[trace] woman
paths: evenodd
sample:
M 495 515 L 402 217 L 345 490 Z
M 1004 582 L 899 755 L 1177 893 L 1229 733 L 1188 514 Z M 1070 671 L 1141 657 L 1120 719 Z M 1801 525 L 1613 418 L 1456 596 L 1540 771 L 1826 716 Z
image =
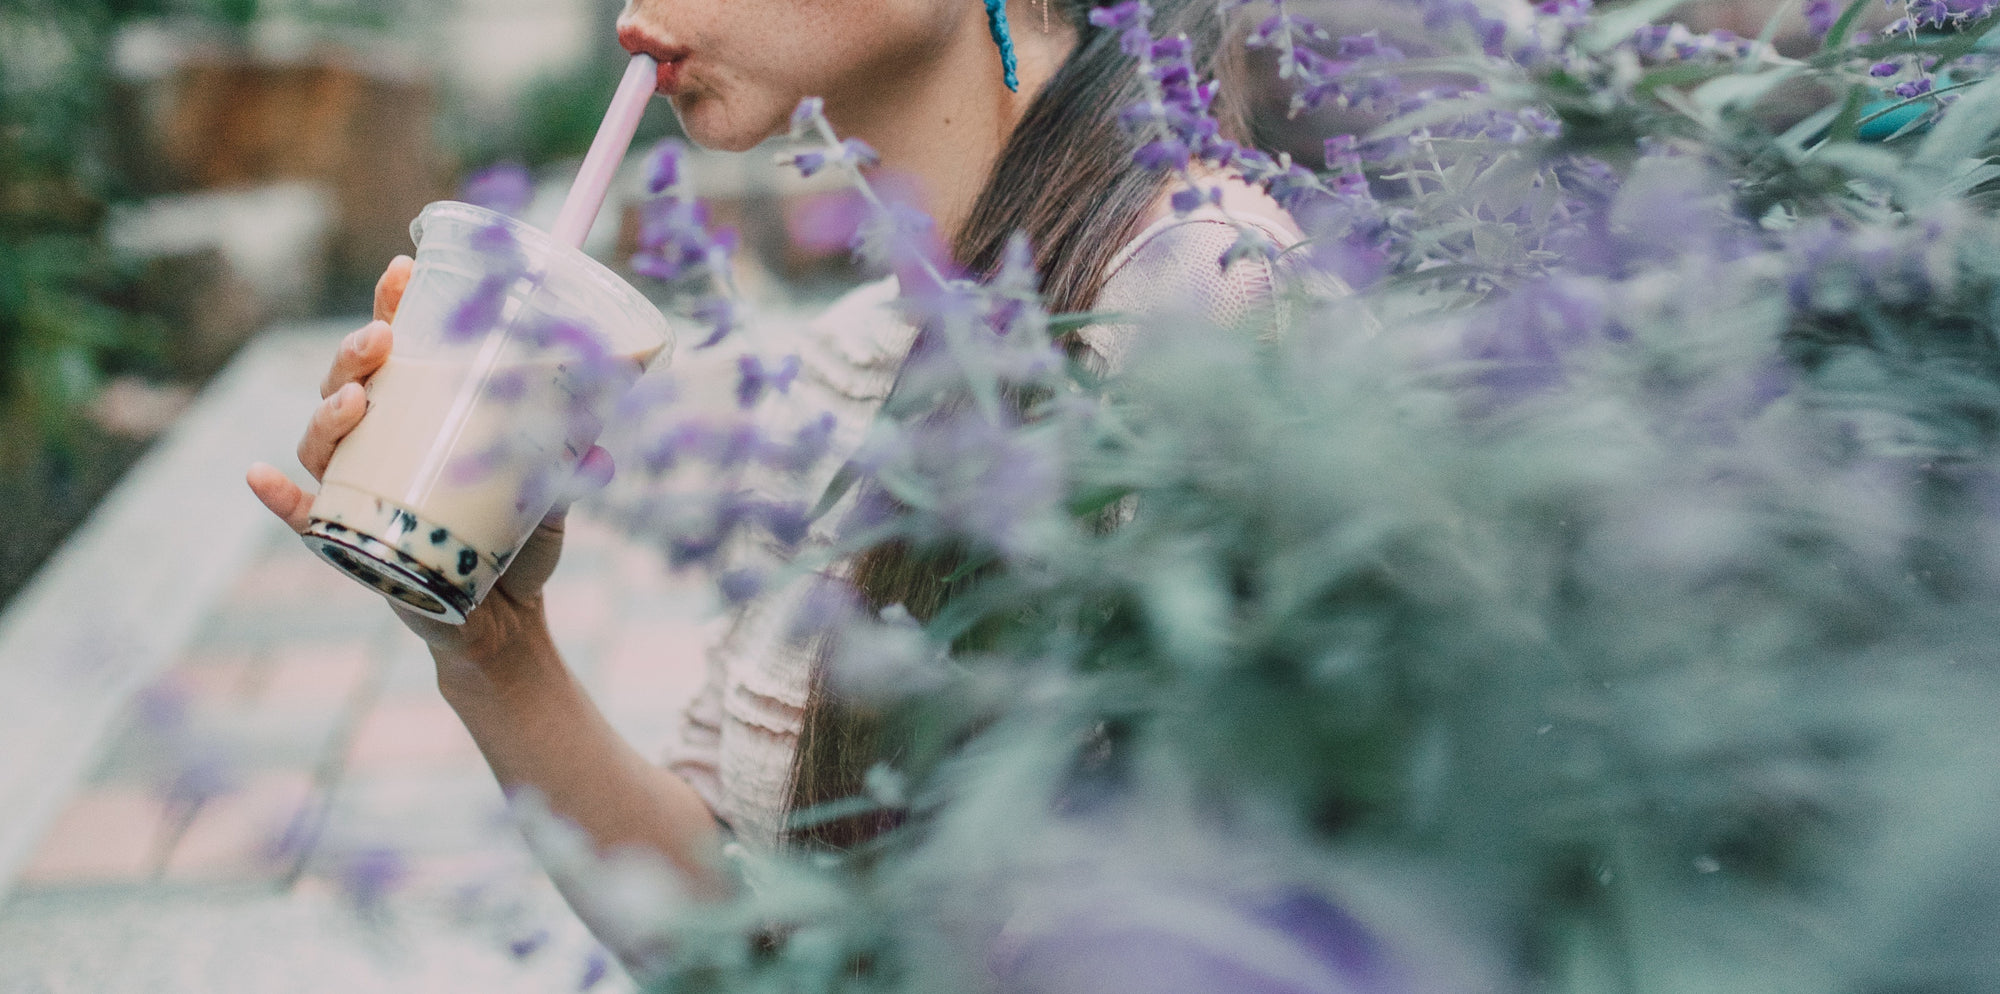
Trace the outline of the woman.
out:
M 1196 287 L 1195 301 L 1224 319 L 1269 294 L 1271 271 L 1261 262 L 1239 262 L 1225 275 L 1215 263 L 1237 234 L 1216 217 L 1174 219 L 1165 180 L 1132 166 L 1133 141 L 1118 130 L 1117 112 L 1141 99 L 1140 83 L 1115 37 L 1088 26 L 1086 0 L 1014 0 L 1006 10 L 1018 59 L 1019 91 L 1009 88 L 986 12 L 973 0 L 634 0 L 618 22 L 623 45 L 662 60 L 661 84 L 692 140 L 713 149 L 746 150 L 784 130 L 800 98 L 819 94 L 836 129 L 873 145 L 887 168 L 912 179 L 959 260 L 972 272 L 991 272 L 1009 235 L 1022 230 L 1036 247 L 1051 310 L 1147 310 Z M 688 745 L 667 769 L 651 763 L 616 735 L 565 668 L 550 636 L 540 591 L 560 551 L 561 523 L 555 518 L 538 533 L 463 628 L 402 615 L 433 651 L 442 692 L 470 730 L 503 786 L 533 786 L 604 849 L 638 846 L 667 858 L 697 893 L 722 894 L 729 885 L 715 858 L 726 827 L 750 843 L 775 843 L 794 794 L 807 801 L 834 794 L 867 757 L 841 751 L 842 734 L 815 734 L 813 741 L 837 745 L 797 758 L 801 729 L 826 730 L 833 713 L 811 688 L 812 656 L 776 636 L 783 605 L 762 605 L 762 622 L 745 618 L 711 664 L 711 684 L 690 715 Z M 410 273 L 409 259 L 397 259 L 378 285 L 375 321 L 342 343 L 298 455 L 315 477 L 365 411 L 360 383 L 388 357 L 391 319 Z M 1157 33 L 1187 32 L 1201 51 L 1216 51 L 1222 34 L 1213 0 L 1155 0 Z M 817 326 L 820 334 L 865 339 L 892 350 L 910 343 L 878 314 L 850 300 Z M 902 578 L 890 556 L 870 556 L 854 576 L 871 601 L 912 604 L 938 595 Z M 263 503 L 296 529 L 304 527 L 312 499 L 269 466 L 257 466 L 248 481 Z M 1226 182 L 1225 204 L 1282 244 L 1298 237 L 1283 213 L 1259 192 Z M 887 380 L 850 393 L 840 415 L 849 425 L 874 416 L 900 355 L 892 355 Z M 1082 345 L 1114 362 L 1125 335 L 1098 328 Z M 831 382 L 853 371 L 808 348 L 809 374 Z M 586 464 L 609 468 L 599 451 Z

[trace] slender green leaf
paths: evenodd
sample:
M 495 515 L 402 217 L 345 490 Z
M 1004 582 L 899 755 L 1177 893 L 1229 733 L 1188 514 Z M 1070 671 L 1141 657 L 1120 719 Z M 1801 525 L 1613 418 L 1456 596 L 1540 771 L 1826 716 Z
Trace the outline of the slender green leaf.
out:
M 1582 39 L 1582 47 L 1591 52 L 1605 51 L 1630 39 L 1637 30 L 1660 19 L 1681 5 L 1687 0 L 1636 0 L 1628 5 L 1613 9 L 1601 15 Z
M 1849 32 L 1864 10 L 1873 4 L 1874 0 L 1852 0 L 1832 26 L 1822 46 L 1822 50 L 1830 52 L 1841 48 L 1845 43 Z
M 1975 158 L 2000 128 L 2000 75 L 1983 81 L 1969 90 L 1941 116 L 1912 156 L 1912 164 L 1947 171 L 1962 160 Z

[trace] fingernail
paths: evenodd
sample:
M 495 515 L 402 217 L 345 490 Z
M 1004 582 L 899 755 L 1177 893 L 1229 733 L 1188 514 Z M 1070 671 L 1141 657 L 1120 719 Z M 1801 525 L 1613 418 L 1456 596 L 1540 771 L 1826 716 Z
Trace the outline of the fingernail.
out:
M 359 333 L 360 338 L 358 347 L 361 352 L 373 351 L 380 343 L 381 338 L 387 326 L 377 321 L 362 329 Z
M 357 383 L 350 383 L 343 386 L 339 392 L 338 399 L 338 407 L 344 413 L 351 411 L 363 395 L 363 390 Z
M 359 344 L 363 333 L 366 329 L 355 330 L 343 338 L 340 349 L 348 353 L 354 353 L 359 351 Z

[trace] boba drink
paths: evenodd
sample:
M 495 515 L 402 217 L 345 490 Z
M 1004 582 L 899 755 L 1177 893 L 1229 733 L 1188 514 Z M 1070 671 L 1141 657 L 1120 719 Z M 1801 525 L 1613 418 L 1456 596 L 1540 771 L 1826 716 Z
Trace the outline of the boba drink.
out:
M 469 205 L 446 202 L 429 206 L 411 228 L 418 243 L 415 268 L 393 323 L 393 354 L 367 381 L 368 412 L 332 455 L 304 537 L 308 545 L 338 568 L 404 605 L 436 619 L 458 624 L 478 604 L 573 479 L 574 472 L 624 393 L 671 345 L 665 319 L 642 295 L 587 255 L 509 217 Z

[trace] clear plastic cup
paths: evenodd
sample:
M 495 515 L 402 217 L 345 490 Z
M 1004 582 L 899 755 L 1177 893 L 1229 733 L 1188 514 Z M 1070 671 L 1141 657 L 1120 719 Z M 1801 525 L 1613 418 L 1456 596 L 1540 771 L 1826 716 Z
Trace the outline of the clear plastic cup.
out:
M 304 539 L 316 553 L 366 585 L 424 614 L 456 625 L 480 602 L 565 489 L 618 402 L 643 372 L 671 350 L 666 318 L 644 297 L 594 259 L 504 215 L 458 202 L 432 203 L 413 223 L 416 265 L 393 324 L 393 353 L 367 383 L 369 409 L 359 425 L 339 444 L 324 475 Z

